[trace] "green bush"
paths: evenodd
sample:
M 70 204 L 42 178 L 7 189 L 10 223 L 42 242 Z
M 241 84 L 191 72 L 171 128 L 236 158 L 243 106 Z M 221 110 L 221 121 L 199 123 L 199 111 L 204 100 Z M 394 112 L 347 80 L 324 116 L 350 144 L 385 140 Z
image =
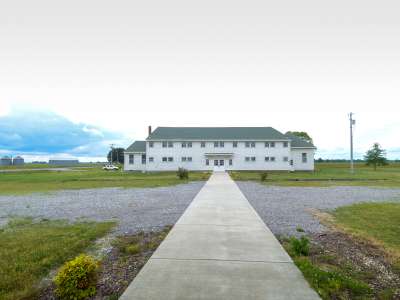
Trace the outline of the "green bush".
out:
M 177 174 L 178 178 L 182 180 L 187 179 L 189 178 L 189 174 L 187 169 L 181 168 L 179 168 L 177 172 Z
M 268 174 L 267 172 L 263 172 L 261 173 L 260 174 L 260 180 L 263 182 L 267 180 Z
M 65 263 L 61 268 L 54 279 L 56 286 L 56 292 L 59 297 L 65 299 L 73 299 L 75 300 L 84 299 L 96 295 L 96 289 L 97 271 L 99 266 L 97 261 L 96 261 L 90 256 L 82 254 L 70 261 Z
M 304 256 L 308 256 L 309 254 L 310 249 L 309 240 L 307 237 L 303 236 L 299 239 L 298 239 L 294 237 L 291 238 L 290 241 L 291 250 L 293 251 L 295 255 L 299 256 L 303 255 Z
M 141 249 L 140 245 L 138 244 L 132 244 L 134 245 L 129 245 L 125 247 L 125 251 L 126 253 L 134 255 L 140 253 Z

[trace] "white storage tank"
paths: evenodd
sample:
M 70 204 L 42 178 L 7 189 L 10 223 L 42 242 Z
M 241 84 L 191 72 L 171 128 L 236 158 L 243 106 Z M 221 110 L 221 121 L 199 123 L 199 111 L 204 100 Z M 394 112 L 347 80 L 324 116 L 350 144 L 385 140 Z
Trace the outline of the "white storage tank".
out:
M 7 166 L 12 165 L 12 160 L 11 158 L 7 156 L 3 156 L 0 160 L 0 165 L 3 166 Z
M 24 160 L 21 156 L 17 156 L 13 158 L 13 165 L 24 165 Z

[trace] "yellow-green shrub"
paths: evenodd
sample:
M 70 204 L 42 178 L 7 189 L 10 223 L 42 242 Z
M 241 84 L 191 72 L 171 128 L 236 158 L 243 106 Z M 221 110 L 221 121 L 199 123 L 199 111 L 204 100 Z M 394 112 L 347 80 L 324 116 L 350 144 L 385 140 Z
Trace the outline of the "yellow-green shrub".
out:
M 68 262 L 63 265 L 54 279 L 54 281 L 57 287 L 56 292 L 59 297 L 65 299 L 73 299 L 75 300 L 84 299 L 96 294 L 96 283 L 98 266 L 99 266 L 98 262 L 90 256 L 82 254 L 78 256 L 74 259 Z

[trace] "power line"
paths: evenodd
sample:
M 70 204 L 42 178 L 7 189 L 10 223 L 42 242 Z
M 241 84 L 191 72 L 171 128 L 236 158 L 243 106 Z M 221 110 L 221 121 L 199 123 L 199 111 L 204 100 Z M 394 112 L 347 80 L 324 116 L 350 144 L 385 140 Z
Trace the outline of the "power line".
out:
M 349 113 L 350 129 L 350 172 L 353 173 L 354 173 L 354 169 L 353 152 L 353 126 L 354 126 L 356 122 L 353 118 L 353 113 L 351 112 Z

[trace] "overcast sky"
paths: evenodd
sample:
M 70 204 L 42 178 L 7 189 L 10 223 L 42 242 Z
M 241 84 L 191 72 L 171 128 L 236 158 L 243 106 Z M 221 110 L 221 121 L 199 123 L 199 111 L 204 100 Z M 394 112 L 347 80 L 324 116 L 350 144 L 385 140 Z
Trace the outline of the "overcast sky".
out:
M 134 140 L 146 138 L 147 126 L 271 126 L 283 132 L 290 130 L 308 131 L 319 150 L 316 157 L 347 158 L 349 138 L 347 112 L 356 112 L 355 149 L 359 158 L 373 142 L 380 142 L 388 151 L 389 158 L 400 158 L 400 3 L 396 1 L 231 1 L 53 1 L 14 1 L 0 0 L 0 126 L 0 153 L 29 154 L 33 157 L 70 156 L 97 158 L 104 152 L 109 142 L 114 141 L 125 147 Z M 74 139 L 64 131 L 69 128 L 82 137 L 60 149 L 54 149 L 54 136 Z M 41 129 L 50 126 L 53 130 L 42 133 Z M 38 147 L 38 141 L 50 147 Z

